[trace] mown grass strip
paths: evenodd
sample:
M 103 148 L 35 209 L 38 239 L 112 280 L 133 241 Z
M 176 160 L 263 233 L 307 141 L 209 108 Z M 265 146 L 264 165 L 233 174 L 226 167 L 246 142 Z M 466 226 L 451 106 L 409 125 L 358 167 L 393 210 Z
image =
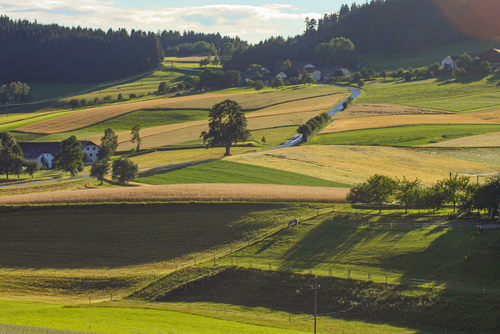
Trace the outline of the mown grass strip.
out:
M 289 172 L 263 167 L 228 161 L 212 161 L 209 162 L 177 167 L 153 169 L 140 174 L 140 177 L 136 180 L 139 182 L 156 185 L 165 184 L 204 183 L 251 183 L 274 184 L 305 186 L 340 187 L 351 187 L 349 185 L 308 176 L 296 173 Z
M 500 131 L 500 125 L 420 125 L 416 126 L 397 127 L 374 129 L 362 130 L 325 134 L 319 135 L 305 145 L 369 145 L 412 147 L 434 143 L 437 143 L 453 139 Z

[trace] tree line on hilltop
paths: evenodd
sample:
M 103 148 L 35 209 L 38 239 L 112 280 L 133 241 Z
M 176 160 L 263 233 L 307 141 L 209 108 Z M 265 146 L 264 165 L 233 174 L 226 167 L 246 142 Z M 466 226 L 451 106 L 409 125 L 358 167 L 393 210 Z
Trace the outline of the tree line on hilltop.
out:
M 5 16 L 0 16 L 0 64 L 6 64 L 0 72 L 0 82 L 104 82 L 157 69 L 163 60 L 163 54 L 160 42 L 156 34 L 139 30 L 133 30 L 129 33 L 124 29 L 115 30 L 110 29 L 106 32 L 100 29 L 96 30 L 78 27 L 69 28 L 60 26 L 56 24 L 46 25 L 24 20 L 12 20 Z
M 373 0 L 359 5 L 354 3 L 350 6 L 344 3 L 337 12 L 326 14 L 319 20 L 306 18 L 305 23 L 305 30 L 301 35 L 285 38 L 281 36 L 271 37 L 244 50 L 238 50 L 230 61 L 225 65 L 225 69 L 243 69 L 254 63 L 258 63 L 268 67 L 274 66 L 275 62 L 284 59 L 313 60 L 321 65 L 325 64 L 324 54 L 318 53 L 317 48 L 321 43 L 329 43 L 333 38 L 342 37 L 353 42 L 358 53 L 379 52 L 413 52 L 423 48 L 447 44 L 466 39 L 470 37 L 467 33 L 459 29 L 436 2 L 432 0 Z M 345 59 L 339 59 L 335 65 L 342 65 L 347 66 Z M 454 6 L 453 0 L 448 0 L 447 5 Z M 461 2 L 475 2 L 475 0 L 465 0 Z M 352 53 L 351 60 L 357 60 Z

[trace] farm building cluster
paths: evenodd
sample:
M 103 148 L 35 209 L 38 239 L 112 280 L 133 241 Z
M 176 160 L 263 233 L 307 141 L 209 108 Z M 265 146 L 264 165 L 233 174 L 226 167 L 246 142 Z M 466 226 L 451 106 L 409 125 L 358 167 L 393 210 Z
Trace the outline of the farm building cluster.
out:
M 276 78 L 280 78 L 284 80 L 289 80 L 293 77 L 300 77 L 305 72 L 317 82 L 327 82 L 339 76 L 345 77 L 351 75 L 355 70 L 340 66 L 334 67 L 326 67 L 316 68 L 311 61 L 299 61 L 295 60 L 290 62 L 290 68 L 286 74 L 283 70 L 286 61 L 279 61 L 275 63 L 275 68 L 271 71 L 264 67 L 257 71 L 247 71 L 241 72 L 241 77 L 246 83 L 250 80 L 262 80 L 263 84 L 267 86 Z M 355 64 L 357 68 L 361 68 L 365 65 L 359 62 Z
M 19 143 L 23 151 L 25 159 L 38 161 L 39 165 L 49 169 L 53 169 L 53 161 L 55 157 L 60 151 L 60 142 L 28 142 L 24 143 Z M 97 154 L 101 147 L 91 141 L 81 141 L 81 148 L 84 153 L 84 164 L 87 165 L 94 163 L 97 159 Z
M 481 61 L 485 61 L 489 62 L 492 68 L 495 69 L 500 68 L 500 49 L 493 48 L 481 54 L 476 54 L 472 53 L 468 55 L 473 59 L 473 60 L 477 58 Z M 457 67 L 457 62 L 461 56 L 448 56 L 442 60 L 441 63 L 442 68 L 446 70 L 452 70 Z

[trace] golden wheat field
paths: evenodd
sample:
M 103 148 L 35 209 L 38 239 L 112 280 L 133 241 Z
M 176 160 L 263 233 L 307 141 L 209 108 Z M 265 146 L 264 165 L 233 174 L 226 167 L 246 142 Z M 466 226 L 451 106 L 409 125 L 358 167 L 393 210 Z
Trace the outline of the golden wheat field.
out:
M 446 113 L 442 112 L 438 113 L 424 113 L 414 114 L 394 113 L 393 108 L 389 109 L 389 115 L 375 116 L 370 116 L 370 110 L 380 110 L 365 106 L 367 113 L 355 112 L 343 118 L 335 118 L 335 121 L 327 127 L 320 133 L 324 134 L 356 130 L 380 128 L 413 125 L 436 124 L 464 125 L 465 124 L 500 124 L 500 110 L 461 114 Z M 401 106 L 402 110 L 410 108 Z M 425 110 L 414 108 L 421 112 Z
M 240 201 L 285 202 L 345 202 L 345 196 L 350 189 L 344 188 L 318 187 L 279 185 L 245 184 L 180 184 L 178 185 L 167 185 L 140 187 L 113 188 L 66 191 L 37 194 L 18 195 L 0 198 L 0 204 L 44 204 L 67 203 L 91 203 L 114 202 L 150 202 L 173 201 L 189 201 L 193 200 L 206 201 Z
M 333 94 L 335 95 L 324 96 L 294 101 L 264 108 L 260 110 L 246 114 L 248 122 L 248 129 L 255 130 L 278 127 L 297 125 L 304 123 L 309 119 L 325 111 L 336 104 L 344 98 L 346 94 Z M 145 149 L 167 145 L 173 145 L 193 141 L 199 139 L 201 132 L 208 130 L 208 121 L 195 121 L 193 122 L 181 123 L 143 129 L 140 133 L 142 140 L 141 147 Z M 130 150 L 137 145 L 130 142 L 130 132 L 118 132 L 118 139 L 120 150 Z M 101 136 L 92 136 L 85 139 L 96 142 L 100 142 Z
M 450 148 L 457 147 L 500 147 L 500 133 L 496 132 L 497 133 L 489 133 L 473 136 L 462 138 L 455 139 L 439 143 L 435 143 L 421 146 L 424 147 L 452 147 Z
M 208 94 L 206 95 L 200 95 L 184 96 L 172 98 L 151 100 L 132 103 L 127 103 L 83 110 L 78 112 L 63 116 L 32 124 L 16 129 L 16 131 L 30 133 L 49 134 L 65 132 L 71 131 L 87 127 L 109 119 L 135 111 L 148 108 L 159 107 L 181 102 L 188 102 L 210 98 L 224 99 L 232 94 Z
M 404 148 L 356 146 L 312 146 L 306 146 L 259 152 L 253 154 L 229 157 L 223 158 L 228 160 L 293 172 L 343 183 L 354 184 L 366 181 L 369 177 L 375 174 L 382 174 L 393 177 L 413 179 L 417 177 L 421 179 L 423 184 L 430 185 L 448 176 L 450 172 L 469 175 L 476 174 L 490 174 L 500 172 L 500 167 L 482 164 L 427 154 Z

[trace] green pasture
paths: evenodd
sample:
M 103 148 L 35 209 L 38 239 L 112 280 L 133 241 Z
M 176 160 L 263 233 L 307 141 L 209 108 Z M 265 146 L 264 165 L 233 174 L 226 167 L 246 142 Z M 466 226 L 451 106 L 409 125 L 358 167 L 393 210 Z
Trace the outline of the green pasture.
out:
M 280 145 L 287 141 L 289 139 L 293 137 L 297 132 L 298 127 L 294 126 L 287 127 L 283 127 L 273 128 L 258 130 L 251 131 L 250 134 L 251 135 L 250 140 L 252 140 L 259 144 L 261 144 L 263 148 L 268 148 Z M 265 143 L 262 142 L 263 136 L 265 139 Z
M 299 333 L 310 332 L 313 324 L 311 316 L 305 315 L 293 315 L 264 308 L 252 308 L 212 303 L 198 303 L 194 304 L 178 303 L 158 304 L 154 305 L 142 303 L 115 303 L 89 307 L 66 307 L 60 304 L 53 304 L 0 300 L 0 314 L 3 323 L 27 326 L 33 326 L 65 330 L 78 331 L 78 333 L 70 332 L 50 331 L 42 332 L 35 328 L 25 327 L 21 328 L 7 325 L 0 325 L 0 334 L 3 328 L 20 330 L 17 332 L 7 332 L 15 334 L 80 334 L 80 332 L 88 332 L 130 334 L 142 333 L 146 334 L 167 333 Z M 319 333 L 371 333 L 375 334 L 418 333 L 429 333 L 399 327 L 348 320 L 335 319 L 328 317 L 319 317 L 318 325 Z M 293 316 L 294 321 L 289 322 L 289 315 Z
M 369 211 L 343 212 L 326 214 L 306 220 L 302 219 L 298 227 L 286 228 L 260 241 L 234 252 L 222 259 L 218 259 L 218 265 L 231 265 L 231 261 L 245 267 L 318 274 L 325 276 L 331 275 L 342 278 L 351 278 L 386 283 L 386 276 L 388 282 L 396 282 L 406 279 L 429 279 L 434 287 L 444 284 L 468 284 L 480 291 L 484 285 L 498 290 L 498 283 L 495 277 L 500 273 L 500 267 L 496 264 L 500 257 L 494 249 L 488 249 L 486 244 L 497 237 L 498 229 L 485 230 L 484 235 L 475 236 L 472 228 L 454 229 L 436 226 L 425 227 L 425 224 L 441 224 L 446 222 L 445 217 L 428 216 L 423 212 L 419 215 L 416 210 L 406 215 L 399 211 L 388 210 L 381 215 Z M 439 275 L 431 274 L 439 271 Z M 450 264 L 454 265 L 444 270 Z
M 343 184 L 295 173 L 282 171 L 270 168 L 244 164 L 235 162 L 221 160 L 166 168 L 156 168 L 141 173 L 137 181 L 143 183 L 156 185 L 163 184 L 213 183 L 245 183 L 268 184 L 278 184 L 304 186 L 345 187 L 350 187 L 350 185 Z
M 412 147 L 445 141 L 470 136 L 500 131 L 500 125 L 418 125 L 411 126 L 371 129 L 350 131 L 318 135 L 305 145 L 375 145 L 405 147 Z
M 8 180 L 4 174 L 0 175 L 0 184 L 4 184 L 8 182 L 23 181 L 28 182 L 32 180 L 35 181 L 47 180 L 63 178 L 67 178 L 71 176 L 69 172 L 64 172 L 59 170 L 52 169 L 48 170 L 40 170 L 34 173 L 33 179 L 29 174 L 20 174 L 18 179 L 18 175 L 9 175 Z M 2 191 L 0 188 L 0 192 Z
M 204 120 L 208 119 L 208 110 L 182 110 L 159 108 L 151 109 L 141 110 L 126 114 L 82 129 L 69 132 L 59 133 L 43 136 L 34 141 L 60 141 L 74 135 L 78 138 L 84 138 L 97 135 L 104 135 L 104 129 L 111 128 L 116 132 L 130 131 L 134 124 L 140 124 L 142 128 L 146 128 L 166 125 L 193 121 Z
M 446 56 L 458 56 L 464 53 L 472 54 L 477 53 L 482 53 L 491 48 L 498 48 L 500 44 L 500 40 L 496 39 L 472 39 L 469 40 L 453 43 L 431 48 L 427 48 L 413 53 L 373 53 L 360 56 L 366 66 L 373 68 L 378 71 L 383 69 L 392 70 L 396 70 L 400 68 L 418 68 L 442 61 Z
M 356 101 L 356 103 L 396 104 L 458 112 L 471 112 L 494 109 L 500 107 L 500 95 L 497 84 L 500 82 L 500 77 L 497 73 L 484 77 L 480 77 L 476 76 L 463 78 L 458 80 L 446 78 L 442 78 L 422 80 L 416 80 L 409 82 L 388 80 L 385 82 L 381 79 L 368 83 L 363 87 L 364 92 Z

